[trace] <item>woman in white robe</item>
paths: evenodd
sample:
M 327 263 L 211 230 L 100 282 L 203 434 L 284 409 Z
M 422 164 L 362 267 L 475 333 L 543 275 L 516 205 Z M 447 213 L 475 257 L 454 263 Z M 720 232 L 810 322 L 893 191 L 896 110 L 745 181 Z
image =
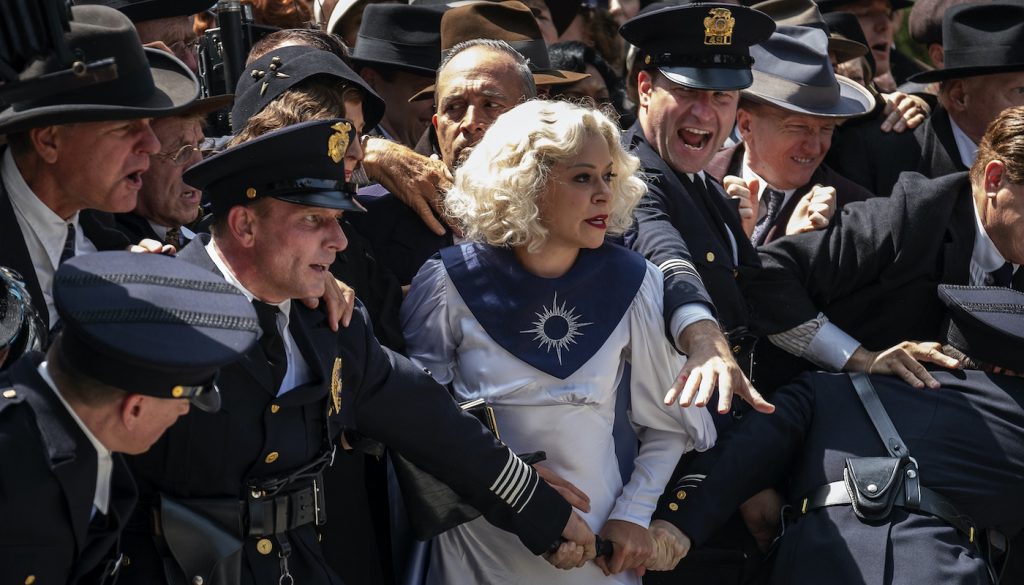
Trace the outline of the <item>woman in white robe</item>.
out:
M 648 527 L 658 499 L 683 452 L 712 446 L 716 433 L 705 408 L 668 406 L 662 400 L 684 362 L 664 334 L 662 273 L 638 254 L 604 241 L 606 234 L 625 231 L 645 187 L 635 174 L 639 162 L 619 146 L 617 126 L 600 112 L 563 102 L 531 101 L 512 109 L 497 120 L 456 173 L 454 188 L 445 196 L 448 213 L 459 223 L 468 242 L 444 250 L 420 270 L 402 307 L 402 320 L 410 357 L 444 384 L 451 384 L 458 401 L 482 398 L 494 408 L 500 438 L 518 453 L 545 451 L 544 465 L 588 494 L 590 509 L 583 516 L 593 530 L 615 545 L 615 556 L 563 572 L 519 546 L 514 537 L 478 519 L 439 535 L 432 549 L 427 582 L 434 584 L 639 584 L 638 573 L 655 549 Z M 612 437 L 617 389 L 627 362 L 631 364 L 629 416 L 641 442 L 630 480 L 623 486 Z M 514 505 L 526 503 L 533 492 L 512 463 L 496 488 Z

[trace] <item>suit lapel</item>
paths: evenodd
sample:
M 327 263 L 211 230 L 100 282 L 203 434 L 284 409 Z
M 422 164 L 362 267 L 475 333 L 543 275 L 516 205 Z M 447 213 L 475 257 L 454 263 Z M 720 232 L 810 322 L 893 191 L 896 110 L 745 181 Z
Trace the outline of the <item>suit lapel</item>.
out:
M 940 106 L 926 122 L 914 132 L 921 148 L 921 155 L 918 171 L 928 177 L 937 177 L 967 170 L 961 162 L 959 151 L 956 145 L 948 112 Z
M 10 268 L 18 272 L 23 278 L 34 305 L 44 323 L 47 330 L 49 329 L 49 316 L 42 289 L 39 284 L 25 240 L 7 192 L 0 181 L 0 243 L 0 265 Z
M 113 215 L 95 210 L 88 209 L 80 211 L 79 218 L 79 223 L 84 234 L 99 251 L 122 250 L 133 244 L 125 234 L 117 230 Z
M 333 358 L 336 354 L 336 335 L 325 323 L 326 317 L 322 311 L 307 309 L 299 305 L 299 301 L 292 301 L 289 330 L 299 350 L 300 358 L 305 359 L 312 377 L 308 383 L 289 392 L 289 394 L 296 393 L 296 397 L 305 397 L 307 392 L 324 393 L 330 386 L 323 381 L 334 364 Z
M 970 182 L 965 182 L 966 187 L 959 193 L 955 202 L 951 221 L 947 230 L 948 235 L 944 243 L 943 270 L 941 277 L 941 283 L 970 285 L 970 264 L 973 253 L 977 224 L 975 217 L 973 198 L 970 191 Z

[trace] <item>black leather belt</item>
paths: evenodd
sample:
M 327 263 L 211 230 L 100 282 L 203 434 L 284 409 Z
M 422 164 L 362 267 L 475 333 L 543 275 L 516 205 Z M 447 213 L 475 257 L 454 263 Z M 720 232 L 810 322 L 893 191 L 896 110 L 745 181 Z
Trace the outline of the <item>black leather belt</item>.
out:
M 959 514 L 952 502 L 940 494 L 921 485 L 920 490 L 920 501 L 917 506 L 907 505 L 905 492 L 898 495 L 896 506 L 914 512 L 922 512 L 936 517 L 946 522 L 968 537 L 971 543 L 975 543 L 976 529 L 969 519 Z M 813 490 L 802 499 L 799 506 L 800 514 L 806 514 L 816 509 L 829 506 L 842 505 L 853 505 L 845 481 L 836 481 Z
M 246 505 L 248 536 L 261 537 L 279 534 L 312 523 L 322 525 L 326 522 L 325 505 L 322 479 L 318 477 L 307 481 L 283 493 L 268 495 L 258 490 L 251 490 Z

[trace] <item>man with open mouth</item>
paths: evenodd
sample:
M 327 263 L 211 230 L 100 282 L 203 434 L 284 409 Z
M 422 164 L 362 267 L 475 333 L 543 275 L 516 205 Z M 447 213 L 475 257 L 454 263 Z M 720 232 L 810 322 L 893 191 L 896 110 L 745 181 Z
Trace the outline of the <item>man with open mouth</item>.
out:
M 7 109 L 0 111 L 0 135 L 6 135 L 8 146 L 0 155 L 0 264 L 22 273 L 34 304 L 48 329 L 58 321 L 51 290 L 55 271 L 62 262 L 77 254 L 128 247 L 131 241 L 110 228 L 100 212 L 127 212 L 135 208 L 144 173 L 150 168 L 150 156 L 161 151 L 161 144 L 150 125 L 152 119 L 178 113 L 197 99 L 200 85 L 186 65 L 167 52 L 144 48 L 130 20 L 118 11 L 102 6 L 77 6 L 72 9 L 73 20 L 64 38 L 80 62 L 92 64 L 113 57 L 117 72 L 112 78 L 84 87 L 63 86 L 39 96 L 16 98 Z M 68 66 L 53 58 L 34 62 L 21 76 L 23 82 L 54 74 Z

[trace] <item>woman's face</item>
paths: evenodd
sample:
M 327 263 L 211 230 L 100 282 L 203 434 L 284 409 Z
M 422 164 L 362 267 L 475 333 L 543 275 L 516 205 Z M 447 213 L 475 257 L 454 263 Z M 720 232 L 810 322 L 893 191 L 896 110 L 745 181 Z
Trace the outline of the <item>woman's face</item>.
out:
M 547 185 L 538 202 L 541 224 L 549 231 L 544 247 L 549 252 L 555 247 L 573 250 L 600 247 L 604 241 L 613 199 L 611 187 L 612 171 L 612 157 L 604 137 L 592 134 L 585 139 L 583 148 L 577 155 L 564 162 L 553 165 L 548 177 Z

